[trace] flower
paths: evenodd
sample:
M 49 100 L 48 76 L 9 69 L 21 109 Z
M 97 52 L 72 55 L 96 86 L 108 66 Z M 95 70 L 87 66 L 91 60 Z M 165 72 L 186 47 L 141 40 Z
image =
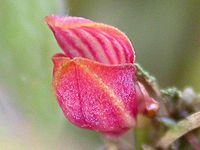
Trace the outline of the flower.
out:
M 53 32 L 56 39 L 64 54 L 59 53 L 53 56 L 54 69 L 53 70 L 53 88 L 59 104 L 65 116 L 70 122 L 79 127 L 97 131 L 107 135 L 116 136 L 120 136 L 131 128 L 135 127 L 137 114 L 142 113 L 147 115 L 151 115 L 158 111 L 159 106 L 157 102 L 149 96 L 143 85 L 138 82 L 136 78 L 136 70 L 134 66 L 135 54 L 133 47 L 127 36 L 116 28 L 105 24 L 93 22 L 91 20 L 79 17 L 46 16 L 45 21 Z

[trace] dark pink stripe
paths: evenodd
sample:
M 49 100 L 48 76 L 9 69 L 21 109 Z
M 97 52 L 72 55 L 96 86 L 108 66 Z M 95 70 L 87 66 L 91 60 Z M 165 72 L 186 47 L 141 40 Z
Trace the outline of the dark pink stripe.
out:
M 84 50 L 83 50 L 79 47 L 76 45 L 75 40 L 74 41 L 72 36 L 71 38 L 68 34 L 69 34 L 68 31 L 64 31 L 60 30 L 60 34 L 61 32 L 64 39 L 68 44 L 67 43 L 65 47 L 67 47 L 67 45 L 70 45 L 73 49 L 73 50 L 78 52 L 80 54 L 78 55 L 82 57 L 86 57 L 86 56 L 84 52 Z M 74 56 L 72 57 L 76 57 L 78 56 Z M 70 33 L 70 30 L 69 31 Z M 69 51 L 69 48 L 68 49 Z
M 71 45 L 70 46 L 76 50 L 77 50 L 77 51 L 80 55 L 82 57 L 86 57 L 86 53 L 85 55 L 83 48 L 82 50 L 80 46 L 79 48 L 76 44 L 75 40 L 73 40 L 73 38 L 69 36 L 67 37 L 66 38 L 67 42 Z M 64 35 L 67 36 L 67 33 Z M 70 29 L 69 30 L 70 32 Z
M 118 42 L 122 47 L 124 49 L 125 57 L 126 55 L 126 60 L 127 62 L 131 62 L 132 64 L 133 60 L 133 49 L 128 40 L 124 38 L 125 39 L 120 38 L 115 34 L 110 35 L 110 34 L 105 31 L 107 30 L 102 29 L 101 31 L 107 35 L 113 37 L 114 37 L 115 40 L 118 41 Z
M 87 33 L 91 35 L 95 38 L 96 38 L 96 39 L 99 43 L 104 51 L 105 54 L 107 58 L 108 59 L 110 64 L 114 64 L 115 63 L 110 54 L 109 55 L 109 50 L 107 46 L 106 45 L 106 44 L 101 37 L 98 36 L 99 33 L 96 33 L 95 30 L 91 30 L 88 28 L 83 28 L 83 30 L 87 32 Z M 105 36 L 103 37 L 107 39 Z M 102 33 L 101 35 L 103 36 Z
M 64 36 L 63 38 L 63 33 L 58 31 L 59 32 L 54 32 L 55 37 L 59 45 L 64 52 L 65 52 L 66 56 L 71 57 L 69 58 L 73 58 L 72 54 L 71 54 L 66 46 L 67 45 Z
M 126 41 L 125 46 L 127 48 L 128 52 L 128 55 L 127 53 L 129 61 L 132 63 L 133 63 L 134 56 L 133 52 L 134 53 L 133 47 L 131 45 L 128 41 Z M 120 39 L 120 41 L 121 41 L 121 40 Z
M 89 53 L 90 51 L 95 60 L 101 62 L 101 61 L 100 57 L 99 59 L 96 52 L 95 49 L 94 50 L 90 42 L 91 41 L 88 41 L 86 37 L 84 37 L 80 32 L 79 34 L 79 29 L 77 28 L 75 29 L 71 29 L 71 30 L 75 35 L 76 33 L 76 36 L 80 38 L 80 39 L 88 49 L 89 51 Z
M 128 63 L 130 63 L 131 62 L 129 54 L 130 54 L 129 50 L 126 45 L 128 44 L 123 43 L 125 42 L 120 39 L 121 38 L 116 38 L 116 40 L 117 40 L 124 50 L 127 62 Z
M 132 62 L 131 59 L 130 54 L 134 53 L 133 52 L 132 49 L 130 52 L 126 45 L 129 45 L 129 42 L 128 44 L 126 40 L 125 43 L 120 37 L 119 39 L 116 35 L 114 38 L 121 46 L 124 51 L 124 52 L 126 63 L 128 63 Z M 103 32 L 105 33 L 104 30 Z
M 119 51 L 120 51 L 117 46 L 116 46 L 114 41 L 115 41 L 117 40 L 108 34 L 106 33 L 105 35 L 105 32 L 100 31 L 102 30 L 90 28 L 84 28 L 92 32 L 95 32 L 97 34 L 101 34 L 102 35 L 109 40 L 112 46 L 117 57 L 118 62 L 120 63 L 121 61 L 121 57 Z M 118 43 L 120 46 L 119 42 Z M 123 51 L 123 46 L 122 49 Z
M 130 42 L 131 41 L 127 41 L 126 39 L 127 44 L 126 42 L 126 46 L 129 52 L 128 54 L 130 54 L 129 57 L 129 58 L 131 62 L 132 63 L 133 63 L 134 55 L 134 49 Z
M 121 63 L 122 63 L 121 54 L 120 53 L 120 49 L 118 49 L 117 44 L 116 46 L 115 42 L 118 42 L 118 44 L 121 46 L 122 50 L 123 53 L 123 47 L 121 45 L 115 38 L 106 33 L 106 34 L 103 32 L 99 31 L 99 33 L 100 33 L 109 39 L 111 43 L 117 57 L 118 62 Z M 126 61 L 126 56 L 125 59 Z

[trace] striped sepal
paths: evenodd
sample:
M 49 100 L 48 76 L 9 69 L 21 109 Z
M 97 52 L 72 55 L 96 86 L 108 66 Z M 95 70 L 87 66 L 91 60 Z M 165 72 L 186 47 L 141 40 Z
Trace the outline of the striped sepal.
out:
M 114 64 L 133 63 L 135 59 L 135 55 L 134 50 L 131 43 L 125 34 L 118 30 L 118 29 L 108 25 L 94 22 L 90 20 L 78 17 L 69 17 L 47 16 L 45 20 L 53 32 L 56 38 L 58 43 L 68 58 L 81 57 L 86 58 L 107 64 Z

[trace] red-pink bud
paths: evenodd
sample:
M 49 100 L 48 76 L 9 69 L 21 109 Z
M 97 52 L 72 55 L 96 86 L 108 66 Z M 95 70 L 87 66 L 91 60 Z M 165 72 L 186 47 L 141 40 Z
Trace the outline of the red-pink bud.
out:
M 113 27 L 105 24 L 97 23 L 87 19 L 76 17 L 69 17 L 47 16 L 45 20 L 53 32 L 58 43 L 65 54 L 56 54 L 53 58 L 54 67 L 53 74 L 53 88 L 59 104 L 68 120 L 79 127 L 94 130 L 108 135 L 119 136 L 135 126 L 137 114 L 142 113 L 149 116 L 158 110 L 158 103 L 152 99 L 142 85 L 140 85 L 136 78 L 134 65 L 135 55 L 134 50 L 129 40 L 124 33 Z
M 136 89 L 136 93 L 138 102 L 138 111 L 149 117 L 154 117 L 159 110 L 160 108 L 159 103 L 156 101 L 151 97 L 149 95 L 144 86 L 138 81 L 137 81 L 135 85 Z

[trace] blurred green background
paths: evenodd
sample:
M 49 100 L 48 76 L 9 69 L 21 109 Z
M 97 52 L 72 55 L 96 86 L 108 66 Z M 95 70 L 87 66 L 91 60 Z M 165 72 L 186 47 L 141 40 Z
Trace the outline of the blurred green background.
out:
M 52 67 L 51 57 L 55 53 L 61 51 L 56 42 L 51 32 L 47 27 L 43 20 L 44 17 L 51 14 L 80 16 L 115 26 L 125 32 L 129 37 L 133 43 L 137 56 L 137 61 L 147 70 L 157 78 L 161 87 L 176 86 L 182 89 L 187 86 L 193 86 L 196 91 L 200 92 L 200 0 L 171 0 L 167 1 L 153 0 L 154 1 L 141 0 L 78 0 L 0 0 L 0 150 L 65 150 L 93 150 L 98 148 L 102 145 L 99 135 L 93 132 L 79 129 L 70 124 L 64 117 L 52 93 L 51 83 Z M 139 135 L 144 133 L 140 131 Z

